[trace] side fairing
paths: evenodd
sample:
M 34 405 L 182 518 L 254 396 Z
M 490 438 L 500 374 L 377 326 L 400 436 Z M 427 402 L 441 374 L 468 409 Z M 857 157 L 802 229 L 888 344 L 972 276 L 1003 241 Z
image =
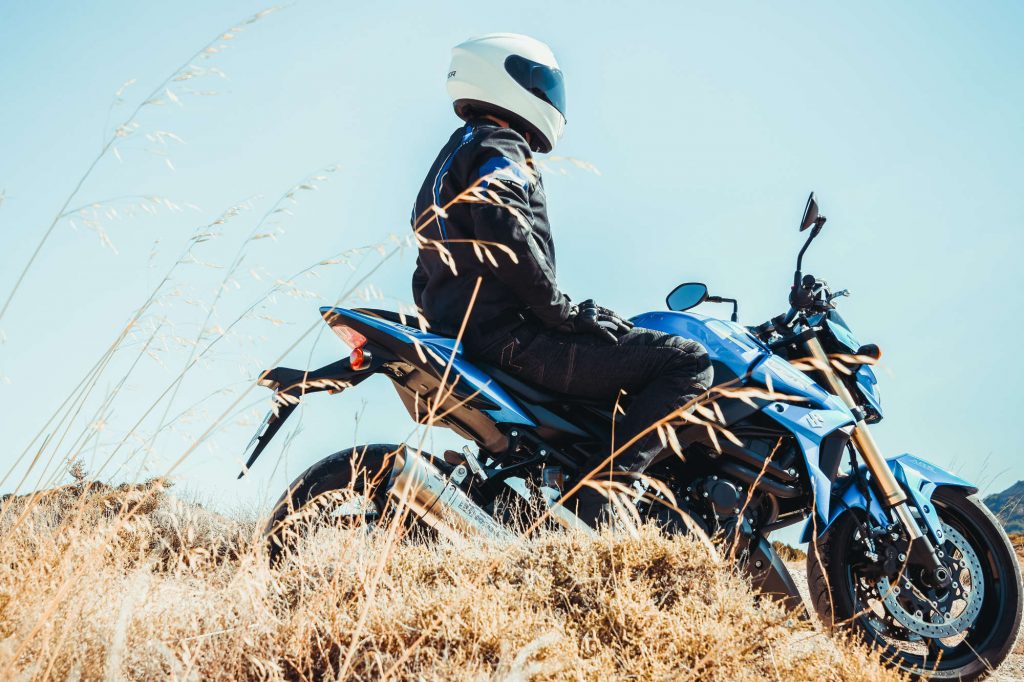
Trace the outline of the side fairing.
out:
M 736 324 L 691 313 L 646 313 L 631 320 L 638 326 L 662 331 L 698 341 L 706 347 L 716 364 L 715 385 L 739 377 L 744 384 L 762 387 L 787 397 L 768 404 L 761 411 L 793 433 L 802 452 L 813 493 L 818 518 L 822 524 L 829 518 L 832 480 L 836 458 L 845 444 L 855 419 L 842 400 L 826 391 L 784 359 L 773 354 L 744 328 Z M 718 369 L 725 366 L 733 376 L 721 376 Z M 823 461 L 823 457 L 832 464 L 831 472 Z
M 834 445 L 842 449 L 855 421 L 849 412 L 830 409 L 814 409 L 782 402 L 775 402 L 765 406 L 762 412 L 781 424 L 794 435 L 803 455 L 809 479 L 813 489 L 813 496 L 817 515 L 822 523 L 830 517 L 830 505 L 832 494 L 832 479 L 822 468 L 823 446 L 829 436 L 839 436 L 843 441 Z
M 877 379 L 873 370 L 868 365 L 861 365 L 857 371 L 855 377 L 858 388 L 867 405 L 875 411 L 880 418 L 882 414 L 881 398 L 877 385 Z

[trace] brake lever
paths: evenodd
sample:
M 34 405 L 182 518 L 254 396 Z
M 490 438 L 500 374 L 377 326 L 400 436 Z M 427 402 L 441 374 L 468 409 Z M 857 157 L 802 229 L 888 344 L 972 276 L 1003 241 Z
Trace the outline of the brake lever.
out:
M 830 303 L 834 300 L 841 297 L 849 297 L 850 293 L 848 289 L 844 289 L 830 295 L 828 302 Z

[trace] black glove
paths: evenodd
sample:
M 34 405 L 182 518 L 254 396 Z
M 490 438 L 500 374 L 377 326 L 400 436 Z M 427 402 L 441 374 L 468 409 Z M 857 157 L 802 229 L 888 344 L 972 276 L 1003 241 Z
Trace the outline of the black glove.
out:
M 563 332 L 579 334 L 591 334 L 615 345 L 618 341 L 618 335 L 627 331 L 634 326 L 608 309 L 596 305 L 593 300 L 589 299 L 573 307 L 569 317 L 557 329 Z
M 624 318 L 620 317 L 616 312 L 597 304 L 598 316 L 599 322 L 611 327 L 613 332 L 620 334 L 627 332 L 634 327 L 633 323 Z

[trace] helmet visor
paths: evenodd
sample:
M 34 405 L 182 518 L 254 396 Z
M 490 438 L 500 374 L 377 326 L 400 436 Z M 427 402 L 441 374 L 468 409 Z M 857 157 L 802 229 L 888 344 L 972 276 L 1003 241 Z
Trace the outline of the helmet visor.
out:
M 566 109 L 564 78 L 563 73 L 558 69 L 541 64 L 517 55 L 509 55 L 505 61 L 505 69 L 517 83 L 537 97 L 551 105 L 565 117 Z

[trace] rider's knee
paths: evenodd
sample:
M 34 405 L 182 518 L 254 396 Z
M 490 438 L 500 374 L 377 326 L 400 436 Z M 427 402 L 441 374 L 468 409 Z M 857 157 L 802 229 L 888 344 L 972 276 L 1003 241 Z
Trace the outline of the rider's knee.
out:
M 677 351 L 674 366 L 693 378 L 706 389 L 711 386 L 713 378 L 713 370 L 710 356 L 706 348 L 700 342 L 676 336 L 674 336 L 667 340 L 668 344 Z

